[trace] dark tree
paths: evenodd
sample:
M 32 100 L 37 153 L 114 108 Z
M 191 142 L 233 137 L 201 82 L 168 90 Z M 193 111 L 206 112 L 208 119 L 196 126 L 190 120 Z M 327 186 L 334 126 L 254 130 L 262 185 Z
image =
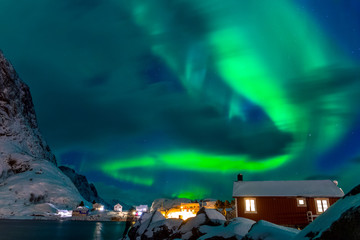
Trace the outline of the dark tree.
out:
M 79 205 L 80 206 L 84 206 L 84 202 L 82 200 Z
M 221 200 L 217 200 L 215 204 L 215 206 L 218 210 L 219 208 L 222 209 L 224 208 L 224 204 Z

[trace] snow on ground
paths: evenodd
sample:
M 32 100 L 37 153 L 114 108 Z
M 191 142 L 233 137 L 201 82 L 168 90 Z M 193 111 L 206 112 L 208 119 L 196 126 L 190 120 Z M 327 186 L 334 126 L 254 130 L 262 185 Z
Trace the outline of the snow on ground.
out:
M 289 240 L 294 238 L 299 232 L 299 230 L 292 228 L 285 227 L 274 224 L 263 220 L 260 220 L 255 224 L 251 227 L 250 231 L 246 235 L 245 239 L 258 240 Z
M 205 213 L 212 223 L 216 224 L 220 224 L 218 225 L 225 223 L 226 221 L 225 217 L 218 211 L 214 209 L 204 209 Z
M 147 229 L 150 225 L 151 223 L 155 223 L 159 221 L 165 220 L 165 217 L 159 212 L 157 211 L 152 213 L 144 215 L 144 219 L 142 219 L 141 224 L 137 232 L 140 235 L 142 235 Z
M 52 163 L 46 160 L 34 159 L 28 155 L 18 154 L 9 155 L 11 159 L 23 165 L 23 170 L 27 169 L 26 171 L 14 174 L 12 173 L 0 182 L 0 218 L 22 218 L 23 216 L 40 215 L 47 215 L 58 211 L 55 209 L 64 209 L 71 210 L 79 203 L 84 200 L 79 193 L 71 181 Z M 49 205 L 44 203 L 54 204 L 55 208 L 49 209 Z M 0 162 L 4 162 L 0 154 Z
M 181 226 L 180 231 L 180 233 L 184 234 L 185 233 L 189 232 L 194 228 L 196 228 L 205 223 L 206 219 L 206 218 L 205 214 L 201 213 L 203 214 L 198 214 L 197 216 L 193 218 L 189 218 L 185 223 L 185 224 Z
M 214 237 L 218 237 L 220 236 L 224 238 L 229 238 L 234 237 L 237 239 L 242 239 L 248 232 L 253 224 L 255 224 L 255 221 L 249 219 L 243 218 L 235 218 L 226 225 L 216 226 L 209 226 L 205 225 L 201 226 L 199 230 L 200 230 L 201 233 L 206 233 L 206 234 L 200 237 L 199 240 L 203 240 Z
M 150 238 L 153 237 L 154 233 L 161 231 L 165 227 L 167 228 L 169 232 L 175 232 L 179 227 L 183 221 L 180 219 L 164 219 L 166 220 L 162 220 L 151 223 L 147 229 L 145 233 L 146 236 Z

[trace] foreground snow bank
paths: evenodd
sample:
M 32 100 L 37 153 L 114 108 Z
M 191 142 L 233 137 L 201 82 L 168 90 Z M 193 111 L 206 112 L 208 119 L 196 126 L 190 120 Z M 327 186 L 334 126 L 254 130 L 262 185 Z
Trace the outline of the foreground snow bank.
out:
M 245 236 L 244 240 L 286 240 L 293 239 L 299 232 L 299 230 L 292 228 L 285 227 L 274 224 L 263 220 L 260 220 L 255 224 L 251 227 L 250 231 Z
M 204 240 L 207 239 L 227 240 L 256 239 L 270 240 L 274 239 L 279 240 L 292 238 L 299 231 L 297 230 L 283 227 L 263 221 L 261 221 L 257 224 L 251 220 L 243 218 L 236 218 L 230 221 L 226 222 L 225 217 L 215 209 L 206 209 L 202 208 L 194 218 L 190 218 L 185 221 L 178 219 L 165 219 L 159 212 L 155 212 L 148 214 L 144 214 L 129 232 L 128 239 L 132 240 L 139 239 L 146 240 L 179 239 L 189 240 L 198 239 Z
M 205 234 L 198 239 L 202 240 L 214 238 L 234 239 L 243 239 L 243 238 L 248 232 L 252 226 L 256 222 L 254 221 L 249 219 L 243 218 L 235 218 L 226 224 L 219 226 L 216 227 L 210 226 L 205 225 L 200 227 L 199 231 Z
M 297 235 L 295 239 L 297 240 L 310 239 L 335 240 L 339 239 L 354 240 L 360 239 L 360 185 L 358 185 L 341 199 L 339 200 L 326 211 L 318 217 L 310 224 Z

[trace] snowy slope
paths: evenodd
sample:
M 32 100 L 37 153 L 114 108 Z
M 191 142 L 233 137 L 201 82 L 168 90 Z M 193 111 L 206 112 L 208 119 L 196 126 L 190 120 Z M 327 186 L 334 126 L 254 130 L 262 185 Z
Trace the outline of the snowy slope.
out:
M 330 239 L 328 240 L 345 239 L 349 240 L 354 239 L 360 239 L 360 185 L 358 185 L 341 199 L 339 200 L 311 223 L 296 236 L 295 240 L 312 239 Z
M 257 223 L 253 225 L 248 233 L 245 237 L 244 240 L 289 240 L 294 238 L 299 232 L 299 230 L 292 228 L 285 227 L 274 224 L 263 220 L 261 220 L 257 222 Z
M 67 208 L 70 209 L 83 200 L 79 193 L 73 184 L 56 166 L 56 160 L 49 147 L 42 137 L 38 128 L 36 117 L 32 100 L 28 86 L 21 81 L 11 64 L 5 58 L 0 50 L 0 217 L 15 217 L 28 216 L 34 214 L 41 214 L 44 210 L 49 211 L 54 211 L 54 207 Z M 54 204 L 51 208 L 47 203 Z

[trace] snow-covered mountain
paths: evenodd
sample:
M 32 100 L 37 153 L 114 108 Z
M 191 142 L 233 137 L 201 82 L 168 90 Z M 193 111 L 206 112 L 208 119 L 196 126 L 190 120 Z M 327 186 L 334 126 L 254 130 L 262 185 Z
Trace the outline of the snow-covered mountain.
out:
M 10 62 L 6 60 L 2 52 L 0 50 L 0 217 L 19 216 L 26 216 L 34 214 L 40 214 L 45 211 L 54 211 L 54 207 L 65 208 L 71 208 L 80 202 L 84 200 L 70 179 L 66 176 L 57 168 L 55 157 L 47 144 L 42 137 L 38 128 L 35 111 L 30 93 L 29 88 L 19 77 Z

